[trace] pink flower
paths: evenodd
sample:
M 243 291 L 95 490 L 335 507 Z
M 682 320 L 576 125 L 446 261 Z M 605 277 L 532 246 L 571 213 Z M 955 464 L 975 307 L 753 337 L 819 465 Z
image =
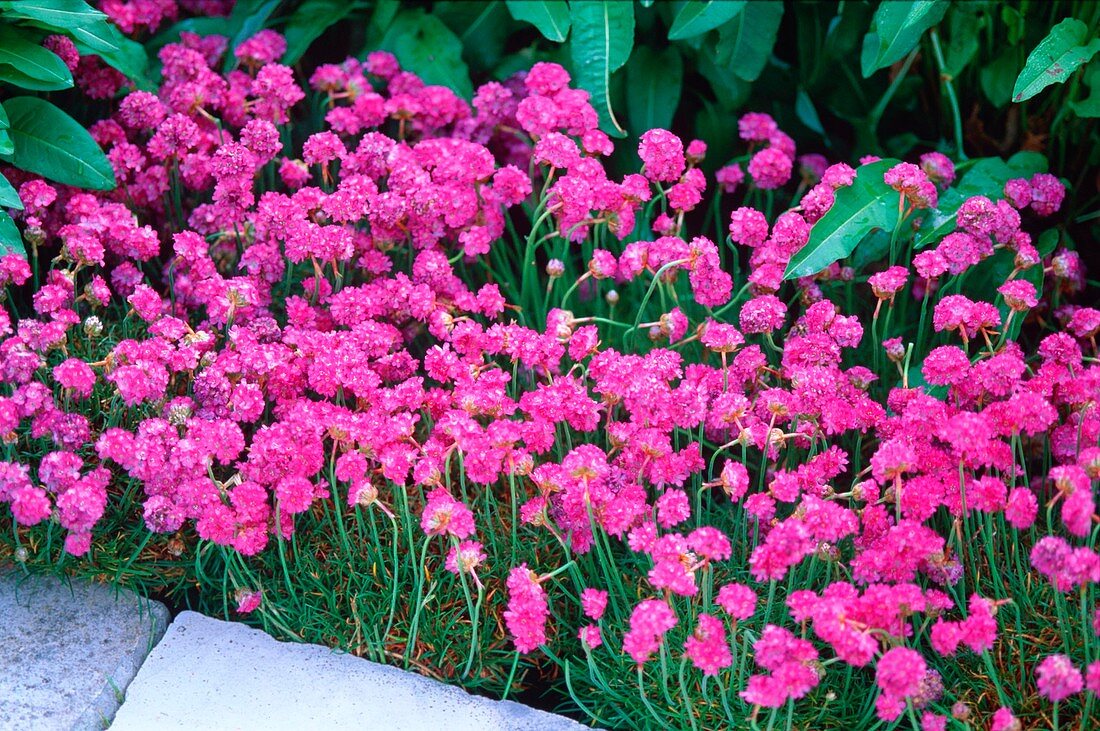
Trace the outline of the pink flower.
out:
M 635 606 L 630 619 L 630 628 L 623 637 L 623 649 L 637 664 L 641 665 L 648 661 L 651 655 L 658 650 L 665 634 L 676 625 L 677 621 L 675 614 L 669 605 L 663 601 L 654 599 L 647 599 Z
M 732 665 L 732 654 L 726 638 L 725 628 L 721 620 L 707 614 L 699 614 L 694 634 L 685 641 L 685 656 L 692 661 L 693 665 L 703 671 L 704 675 L 715 676 L 722 669 Z
M 684 147 L 680 138 L 667 130 L 653 129 L 641 134 L 638 153 L 643 163 L 645 176 L 655 182 L 668 182 L 678 180 L 685 169 Z
M 904 647 L 894 647 L 884 653 L 877 663 L 876 670 L 876 683 L 884 694 L 898 698 L 906 698 L 918 692 L 921 679 L 925 676 L 926 668 L 924 659 L 917 651 Z
M 583 610 L 586 616 L 597 621 L 602 617 L 606 608 L 608 600 L 608 592 L 592 588 L 586 588 L 581 594 L 580 598 Z
M 741 584 L 726 584 L 719 589 L 715 601 L 718 605 L 732 617 L 739 620 L 747 620 L 753 616 L 757 599 L 755 592 L 749 587 Z
M 779 188 L 790 180 L 793 169 L 793 159 L 775 147 L 768 147 L 754 154 L 748 165 L 748 172 L 757 188 L 766 190 Z
M 259 607 L 262 601 L 263 595 L 261 590 L 252 591 L 243 589 L 236 590 L 235 597 L 237 604 L 236 611 L 240 614 L 249 614 Z
M 1037 685 L 1040 695 L 1049 700 L 1056 703 L 1080 692 L 1084 686 L 1084 680 L 1080 672 L 1066 655 L 1060 654 L 1046 656 L 1036 668 Z
M 423 530 L 429 536 L 453 536 L 460 539 L 466 538 L 473 534 L 475 529 L 473 514 L 466 505 L 452 497 L 447 489 L 443 487 L 439 487 L 428 493 L 428 500 L 422 513 L 421 524 Z
M 524 563 L 512 569 L 507 580 L 508 606 L 503 615 L 508 631 L 512 634 L 517 651 L 521 653 L 531 652 L 547 642 L 546 629 L 546 622 L 549 616 L 549 609 L 545 592 L 541 587 L 535 574 Z
M 475 569 L 487 560 L 487 555 L 484 551 L 481 543 L 477 541 L 462 541 L 452 546 L 447 556 L 445 563 L 445 569 L 456 575 L 464 573 L 475 574 Z

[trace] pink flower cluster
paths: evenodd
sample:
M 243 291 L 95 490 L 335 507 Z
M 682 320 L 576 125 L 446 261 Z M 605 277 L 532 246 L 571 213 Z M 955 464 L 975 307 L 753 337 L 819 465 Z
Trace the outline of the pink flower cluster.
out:
M 614 150 L 586 96 L 557 64 L 540 63 L 513 79 L 482 85 L 469 104 L 444 87 L 426 85 L 385 52 L 318 67 L 304 86 L 280 63 L 286 40 L 266 30 L 238 45 L 225 75 L 226 39 L 187 34 L 161 51 L 165 80 L 157 92 L 131 91 L 93 129 L 120 181 L 113 193 L 78 193 L 5 168 L 26 208 L 17 217 L 29 240 L 58 257 L 17 317 L 0 308 L 0 437 L 41 456 L 0 462 L 0 494 L 20 528 L 56 520 L 73 555 L 89 552 L 94 529 L 123 483 L 140 488 L 144 525 L 166 535 L 193 528 L 200 538 L 251 556 L 296 533 L 302 516 L 324 499 L 391 515 L 401 497 L 416 511 L 425 540 L 446 542 L 444 568 L 462 578 L 502 562 L 476 539 L 478 496 L 499 486 L 517 501 L 521 529 L 578 558 L 629 557 L 629 587 L 576 586 L 577 612 L 550 610 L 552 577 L 525 563 L 509 568 L 502 622 L 520 654 L 566 640 L 639 669 L 669 652 L 707 676 L 724 676 L 750 644 L 756 669 L 737 693 L 749 705 L 775 709 L 814 692 L 833 661 L 874 673 L 879 718 L 890 722 L 928 695 L 932 666 L 965 649 L 982 655 L 999 641 L 999 602 L 970 591 L 965 613 L 952 602 L 975 531 L 997 519 L 1027 544 L 1035 573 L 1061 593 L 1100 582 L 1100 555 L 1093 549 L 1100 456 L 1099 311 L 1061 303 L 1029 353 L 1009 335 L 1009 326 L 1084 286 L 1083 266 L 1073 251 L 1059 250 L 1044 261 L 1024 229 L 1028 216 L 1054 214 L 1065 191 L 1052 175 L 1009 181 L 1002 200 L 973 195 L 957 208 L 953 231 L 931 248 L 862 276 L 838 263 L 784 292 L 784 271 L 857 169 L 809 155 L 800 160 L 809 191 L 772 221 L 746 198 L 729 213 L 730 245 L 683 232 L 706 190 L 705 145 L 656 128 L 641 135 L 640 172 L 612 181 L 602 160 Z M 542 233 L 579 265 L 577 311 L 547 305 L 545 320 L 519 308 L 521 283 L 485 273 L 522 255 L 500 240 L 526 203 L 533 213 L 531 249 Z M 793 176 L 795 145 L 767 114 L 751 113 L 739 120 L 753 191 L 779 189 Z M 956 174 L 949 159 L 933 153 L 884 174 L 906 216 L 933 207 Z M 1051 655 L 1035 671 L 1039 693 L 1055 702 L 1100 685 L 1097 662 L 1082 674 L 1068 657 Z M 989 299 L 945 286 L 1004 250 L 1014 266 Z M 153 28 L 176 12 L 172 3 L 105 3 L 122 26 Z M 325 127 L 294 151 L 285 132 L 308 93 L 324 108 Z M 878 316 L 911 300 L 929 316 L 923 334 Z M 17 293 L 34 275 L 25 259 L 0 258 L 0 282 Z M 886 371 L 856 364 L 860 347 L 885 332 Z M 840 288 L 868 296 L 870 319 L 840 309 Z M 641 303 L 634 326 L 609 319 L 621 294 Z M 731 196 L 745 175 L 731 164 L 715 180 Z M 770 596 L 789 579 L 797 586 L 764 606 L 752 577 Z M 655 323 L 640 322 L 653 291 L 663 313 Z M 240 596 L 239 612 L 261 609 L 259 589 Z M 731 255 L 748 261 L 744 283 L 729 274 Z M 831 580 L 812 588 L 800 583 L 810 566 Z M 566 272 L 565 261 L 548 257 L 551 284 Z M 926 336 L 931 344 L 911 365 L 905 358 Z M 993 725 L 1006 730 L 1016 721 L 1006 707 Z M 1050 465 L 1023 475 L 1045 449 Z M 559 634 L 550 616 L 579 624 Z M 515 280 L 529 279 L 532 261 L 523 260 Z M 941 727 L 946 718 L 927 712 L 926 726 Z M 1039 523 L 1043 505 L 1057 521 Z

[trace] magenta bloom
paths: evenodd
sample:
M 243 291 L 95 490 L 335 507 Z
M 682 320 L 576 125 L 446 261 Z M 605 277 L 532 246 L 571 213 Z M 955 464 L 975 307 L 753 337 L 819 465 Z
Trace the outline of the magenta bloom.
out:
M 473 514 L 466 505 L 452 497 L 446 488 L 441 487 L 433 490 L 428 494 L 428 500 L 422 513 L 421 524 L 423 530 L 429 536 L 446 536 L 451 535 L 461 539 L 466 538 L 473 534 L 475 529 Z
M 508 631 L 512 634 L 516 648 L 521 653 L 531 652 L 547 642 L 546 623 L 549 616 L 549 611 L 546 593 L 541 587 L 535 574 L 524 563 L 512 569 L 507 580 L 508 606 L 503 615 Z
M 707 614 L 699 614 L 695 632 L 685 641 L 685 656 L 706 675 L 715 676 L 722 669 L 732 664 L 732 654 L 726 636 L 725 628 L 721 620 Z
M 1084 688 L 1084 680 L 1081 673 L 1067 656 L 1062 654 L 1053 654 L 1043 659 L 1036 668 L 1037 685 L 1040 695 L 1053 702 L 1058 702 L 1078 693 Z

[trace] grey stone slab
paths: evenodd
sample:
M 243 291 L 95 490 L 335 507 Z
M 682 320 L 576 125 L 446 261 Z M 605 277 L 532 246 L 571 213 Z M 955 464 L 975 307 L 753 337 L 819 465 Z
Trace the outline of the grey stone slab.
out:
M 278 642 L 263 632 L 239 623 L 225 622 L 188 611 L 179 614 L 132 682 L 111 731 L 169 731 L 175 729 L 194 731 L 340 729 L 400 731 L 455 731 L 508 730 L 569 731 L 586 728 L 566 718 L 510 702 L 499 702 L 471 695 L 460 689 L 408 672 L 315 645 Z
M 67 582 L 53 576 L 27 576 L 21 571 L 0 567 L 0 731 L 56 731 L 104 729 L 117 710 L 121 696 L 155 642 L 163 635 L 169 614 L 162 604 L 141 599 L 129 591 L 118 591 L 107 585 L 77 580 Z

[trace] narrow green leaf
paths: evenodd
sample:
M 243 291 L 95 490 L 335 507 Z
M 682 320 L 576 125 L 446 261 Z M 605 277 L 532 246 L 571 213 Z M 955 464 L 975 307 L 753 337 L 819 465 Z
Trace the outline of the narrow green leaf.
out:
M 18 29 L 12 25 L 0 24 L 0 66 L 10 67 L 25 79 L 19 85 L 27 89 L 41 91 L 53 91 L 73 87 L 73 81 L 70 71 L 60 57 L 43 47 L 34 35 Z
M 1100 37 L 1085 43 L 1091 33 L 1085 23 L 1072 18 L 1067 18 L 1052 28 L 1050 32 L 1029 55 L 1024 67 L 1017 78 L 1012 93 L 1012 102 L 1019 103 L 1031 98 L 1051 84 L 1064 82 L 1077 69 L 1088 62 L 1100 49 Z
M 72 118 L 52 104 L 40 98 L 24 96 L 5 100 L 3 104 L 10 121 L 10 132 L 14 145 L 12 160 L 14 166 L 64 184 L 99 190 L 109 190 L 115 186 L 113 170 L 107 158 L 86 130 Z
M 683 4 L 673 21 L 668 37 L 671 40 L 680 40 L 700 35 L 720 26 L 736 17 L 742 11 L 746 4 L 743 0 L 690 0 Z
M 622 137 L 625 133 L 615 116 L 610 103 L 609 88 L 611 74 L 626 63 L 633 49 L 634 37 L 634 12 L 632 3 L 613 0 L 574 0 L 570 5 L 572 32 L 570 51 L 574 75 L 579 86 L 589 92 L 604 132 Z
M 876 229 L 892 231 L 898 222 L 898 192 L 886 185 L 883 179 L 884 173 L 899 161 L 892 159 L 884 159 L 858 168 L 853 185 L 836 190 L 834 205 L 812 226 L 807 244 L 792 256 L 784 275 L 785 280 L 816 274 L 834 262 L 847 257 L 866 236 Z
M 22 237 L 14 222 L 6 212 L 0 210 L 0 255 L 11 253 L 16 253 L 25 256 L 25 249 Z
M 19 197 L 17 192 L 7 179 L 0 173 L 0 206 L 19 210 L 23 210 L 23 205 Z
M 474 93 L 467 66 L 462 58 L 462 44 L 452 31 L 439 19 L 420 10 L 400 12 L 389 27 L 380 44 L 381 49 L 394 53 L 403 69 L 416 73 L 426 84 L 447 86 L 464 98 L 470 99 Z
M 565 0 L 506 0 L 506 5 L 510 14 L 515 20 L 529 23 L 535 26 L 544 37 L 551 41 L 560 43 L 566 40 L 570 31 L 571 21 L 569 5 Z
M 287 49 L 282 60 L 284 64 L 293 65 L 301 58 L 315 40 L 330 27 L 347 17 L 354 8 L 352 4 L 343 0 L 306 0 L 294 13 L 288 21 L 283 33 L 287 42 Z
M 719 38 L 716 50 L 716 62 L 744 81 L 755 81 L 761 74 L 773 49 L 784 9 L 781 0 L 755 0 L 746 5 L 738 16 L 719 28 Z
M 916 46 L 924 32 L 937 24 L 943 17 L 950 4 L 945 0 L 896 0 L 880 4 L 874 14 L 873 26 L 878 42 L 878 49 L 872 59 L 866 54 L 861 60 L 862 73 L 866 79 L 879 69 L 887 67 L 907 56 Z
M 653 128 L 669 129 L 681 96 L 683 64 L 679 51 L 670 45 L 661 53 L 643 45 L 635 49 L 626 67 L 627 93 L 627 108 L 632 130 L 636 135 Z

